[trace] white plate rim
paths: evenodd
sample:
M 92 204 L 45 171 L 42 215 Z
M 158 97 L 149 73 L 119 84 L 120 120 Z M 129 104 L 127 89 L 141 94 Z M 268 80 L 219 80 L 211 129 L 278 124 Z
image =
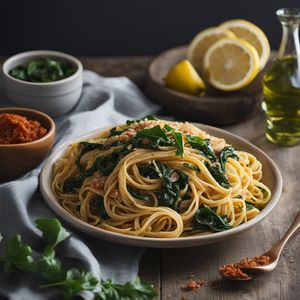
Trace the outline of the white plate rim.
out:
M 271 199 L 263 210 L 254 218 L 247 222 L 229 230 L 211 234 L 187 237 L 173 238 L 161 238 L 141 237 L 112 232 L 96 227 L 78 219 L 65 210 L 58 202 L 51 189 L 52 167 L 54 162 L 62 155 L 64 151 L 71 143 L 96 136 L 109 127 L 102 127 L 81 136 L 72 141 L 68 141 L 59 146 L 46 160 L 40 175 L 39 184 L 41 193 L 45 201 L 52 211 L 70 225 L 79 230 L 95 237 L 119 244 L 143 247 L 156 248 L 179 248 L 196 246 L 218 242 L 246 231 L 250 229 L 255 225 L 261 222 L 275 207 L 279 201 L 282 189 L 282 177 L 278 168 L 272 159 L 266 153 L 243 138 L 228 131 L 211 126 L 198 123 L 192 123 L 210 134 L 221 137 L 226 139 L 224 140 L 233 139 L 254 150 L 256 157 L 257 153 L 267 161 L 272 170 L 277 181 L 275 189 L 272 193 Z

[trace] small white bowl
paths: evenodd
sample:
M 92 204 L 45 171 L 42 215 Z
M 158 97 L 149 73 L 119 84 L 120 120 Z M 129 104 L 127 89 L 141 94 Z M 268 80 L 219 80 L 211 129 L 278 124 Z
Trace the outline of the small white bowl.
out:
M 82 91 L 82 74 L 83 68 L 81 62 L 73 56 L 60 52 L 44 50 L 39 50 L 37 51 L 29 51 L 14 55 L 5 61 L 2 67 L 2 81 L 4 94 L 8 100 L 19 106 L 33 108 L 45 112 L 53 117 L 62 115 L 68 112 L 75 106 L 79 99 Z M 18 66 L 26 63 L 37 57 L 46 57 L 57 58 L 68 61 L 70 64 L 76 68 L 76 72 L 72 75 L 64 79 L 52 82 L 42 83 L 29 82 L 17 79 L 13 77 L 9 74 L 9 71 Z

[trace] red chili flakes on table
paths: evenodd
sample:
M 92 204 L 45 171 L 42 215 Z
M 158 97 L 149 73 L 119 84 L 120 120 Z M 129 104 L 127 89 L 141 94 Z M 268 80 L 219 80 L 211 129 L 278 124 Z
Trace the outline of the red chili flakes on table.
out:
M 189 281 L 186 285 L 182 286 L 182 289 L 185 290 L 197 290 L 203 287 L 205 283 L 205 281 L 201 280 L 196 280 L 192 278 L 191 277 Z
M 2 113 L 0 116 L 0 144 L 15 144 L 32 142 L 41 138 L 47 134 L 47 130 L 43 127 L 41 125 L 38 121 L 29 120 L 25 117 L 19 115 L 6 113 Z

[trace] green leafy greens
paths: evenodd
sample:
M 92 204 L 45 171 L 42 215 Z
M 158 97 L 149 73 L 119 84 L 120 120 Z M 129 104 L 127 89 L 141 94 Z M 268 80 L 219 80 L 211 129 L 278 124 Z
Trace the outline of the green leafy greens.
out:
M 239 157 L 234 147 L 230 146 L 227 146 L 223 148 L 220 154 L 220 164 L 223 172 L 227 171 L 225 165 L 228 158 L 230 157 L 236 160 L 239 160 Z
M 205 205 L 201 205 L 198 210 L 194 217 L 193 222 L 193 227 L 194 229 L 207 230 L 213 232 L 218 232 L 230 229 L 233 227 L 228 223 L 227 217 L 221 217 L 216 214 L 212 209 Z
M 86 153 L 97 149 L 102 150 L 104 149 L 104 145 L 103 144 L 95 143 L 83 142 L 78 143 L 83 146 L 81 150 L 79 155 L 76 160 L 76 164 L 79 170 L 82 171 L 82 167 L 80 163 L 80 161 L 83 155 L 86 154 Z
M 90 204 L 90 208 L 96 213 L 104 220 L 109 218 L 109 216 L 105 208 L 103 198 L 102 196 L 98 195 L 91 200 Z
M 217 159 L 212 148 L 210 144 L 210 140 L 208 139 L 204 139 L 200 137 L 196 136 L 187 135 L 186 137 L 188 142 L 192 148 L 199 150 L 200 152 L 212 162 L 215 162 Z
M 197 172 L 201 172 L 200 168 L 197 166 L 191 163 L 183 163 L 183 166 L 192 170 L 196 171 Z
M 207 168 L 216 181 L 224 188 L 230 188 L 230 184 L 228 180 L 219 163 L 217 163 L 214 165 L 209 165 L 206 161 L 205 164 Z
M 135 198 L 140 200 L 147 201 L 147 202 L 151 200 L 151 199 L 150 195 L 144 194 L 142 194 L 134 189 L 128 185 L 127 184 L 127 189 L 131 195 Z
M 82 188 L 81 187 L 86 177 L 85 175 L 79 174 L 79 175 L 67 178 L 64 182 L 63 185 L 63 192 L 66 193 L 73 193 L 75 192 L 75 188 L 76 189 Z
M 110 154 L 105 156 L 98 157 L 93 164 L 86 172 L 86 176 L 91 176 L 97 171 L 99 171 L 105 176 L 109 175 L 114 169 L 120 160 L 131 151 L 126 148 L 126 147 L 120 150 L 114 151 Z
M 10 272 L 18 270 L 35 274 L 37 278 L 41 279 L 45 282 L 38 287 L 42 288 L 61 287 L 63 290 L 65 299 L 73 299 L 79 293 L 85 291 L 90 291 L 94 293 L 95 299 L 104 300 L 127 300 L 131 299 L 140 300 L 149 300 L 154 298 L 157 294 L 152 285 L 145 283 L 138 277 L 133 281 L 122 284 L 113 283 L 111 279 L 105 280 L 100 279 L 89 272 L 82 271 L 74 268 L 67 270 L 63 267 L 60 261 L 56 256 L 55 247 L 71 235 L 63 228 L 57 219 L 36 219 L 37 226 L 41 231 L 45 246 L 43 253 L 38 257 L 33 257 L 32 252 L 32 248 L 28 245 L 22 242 L 20 235 L 15 235 L 5 243 L 4 256 L 0 256 L 0 268 L 5 272 Z
M 162 181 L 161 187 L 158 193 L 159 206 L 166 206 L 176 210 L 178 209 L 179 192 L 185 188 L 189 181 L 189 177 L 184 173 L 179 170 L 174 170 L 167 165 L 160 162 L 156 162 L 158 168 L 157 172 Z
M 70 63 L 64 60 L 57 59 L 46 57 L 41 57 L 32 60 L 26 64 L 18 66 L 9 71 L 9 74 L 13 77 L 20 80 L 31 82 L 43 83 L 47 82 L 51 82 L 61 80 L 70 76 L 74 74 L 76 70 Z

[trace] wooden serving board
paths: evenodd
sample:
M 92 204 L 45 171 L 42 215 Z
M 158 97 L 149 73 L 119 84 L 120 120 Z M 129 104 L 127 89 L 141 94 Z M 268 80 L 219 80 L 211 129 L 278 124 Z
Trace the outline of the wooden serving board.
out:
M 187 46 L 181 46 L 164 52 L 155 58 L 148 67 L 145 86 L 146 93 L 152 100 L 162 105 L 166 112 L 171 114 L 180 119 L 215 125 L 227 125 L 237 123 L 251 116 L 256 112 L 261 110 L 262 95 L 261 84 L 264 71 L 260 72 L 251 84 L 239 91 L 233 92 L 224 92 L 216 90 L 207 84 L 207 88 L 204 96 L 195 96 L 183 93 L 167 88 L 164 83 L 163 79 L 170 69 L 174 65 L 186 58 Z

